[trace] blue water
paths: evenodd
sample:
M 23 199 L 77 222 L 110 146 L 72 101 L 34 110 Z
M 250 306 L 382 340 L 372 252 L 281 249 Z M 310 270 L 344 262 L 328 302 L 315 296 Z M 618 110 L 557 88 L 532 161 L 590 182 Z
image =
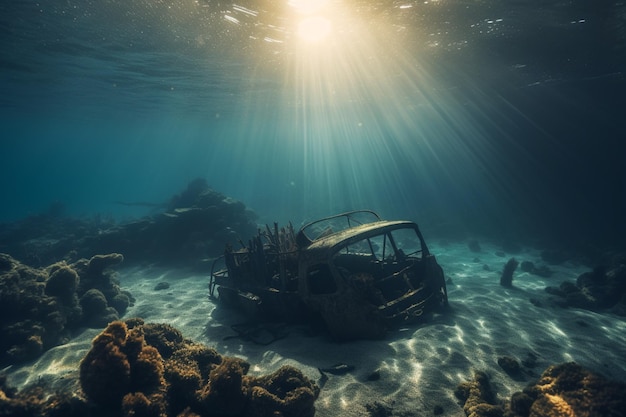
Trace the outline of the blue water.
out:
M 578 241 L 619 242 L 626 231 L 626 6 L 621 1 L 331 1 L 308 15 L 297 10 L 298 2 L 177 0 L 37 1 L 22 0 L 0 3 L 0 188 L 2 192 L 0 222 L 10 222 L 45 210 L 54 201 L 62 202 L 70 215 L 102 214 L 122 219 L 150 214 L 146 207 L 121 205 L 117 202 L 164 202 L 196 177 L 205 177 L 214 189 L 240 200 L 259 215 L 261 222 L 292 220 L 297 223 L 349 209 L 370 208 L 389 218 L 400 217 L 418 221 L 426 233 L 485 233 L 506 237 L 546 238 L 564 242 Z M 311 15 L 323 17 L 332 27 L 327 37 L 314 44 L 299 36 L 300 23 Z

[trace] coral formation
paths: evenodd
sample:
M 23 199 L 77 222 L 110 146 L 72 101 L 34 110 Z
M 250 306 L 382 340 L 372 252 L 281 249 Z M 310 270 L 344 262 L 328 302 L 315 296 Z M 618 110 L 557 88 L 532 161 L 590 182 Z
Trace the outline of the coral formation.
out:
M 164 395 L 166 390 L 163 360 L 156 347 L 146 345 L 141 326 L 129 329 L 124 322 L 114 321 L 92 341 L 92 348 L 82 360 L 80 366 L 80 381 L 83 392 L 89 400 L 102 408 L 111 409 L 123 409 L 124 415 L 159 416 L 165 413 Z
M 230 357 L 224 357 L 220 363 L 211 370 L 207 383 L 201 389 L 199 393 L 200 413 L 203 415 L 208 414 L 221 415 L 242 415 L 247 406 L 248 388 L 244 386 L 244 377 L 250 366 L 241 359 Z M 255 395 L 250 395 L 254 399 Z
M 577 363 L 566 363 L 557 365 L 553 365 L 546 369 L 538 381 L 512 396 L 510 404 L 511 415 L 522 417 L 547 417 L 568 416 L 587 417 L 622 416 L 626 415 L 626 399 L 623 394 L 626 390 L 626 384 L 609 380 L 584 368 Z
M 208 380 L 210 372 L 213 368 L 221 363 L 222 357 L 215 350 L 199 344 L 190 344 L 188 343 L 177 349 L 165 363 L 165 377 L 168 382 L 168 396 L 170 403 L 170 409 L 174 414 L 192 405 L 198 410 L 199 406 L 196 394 L 203 386 L 204 382 Z
M 319 393 L 319 388 L 297 369 L 290 366 L 283 366 L 272 374 L 256 378 L 248 378 L 247 382 L 250 387 L 252 408 L 251 416 L 260 416 L 280 415 L 286 417 L 311 417 L 315 414 L 314 402 Z M 275 410 L 275 414 L 270 414 L 271 410 Z
M 626 384 L 609 380 L 584 368 L 578 364 L 571 362 L 548 367 L 537 382 L 529 385 L 521 392 L 514 393 L 505 405 L 499 403 L 490 385 L 487 375 L 482 372 L 476 372 L 474 380 L 460 384 L 454 393 L 463 404 L 463 408 L 467 417 L 563 417 L 568 416 L 585 417 L 626 416 L 626 399 L 623 394 L 626 390 Z
M 504 408 L 496 402 L 496 396 L 492 389 L 488 375 L 482 371 L 477 371 L 472 381 L 462 383 L 455 389 L 455 395 L 463 404 L 463 410 L 468 417 L 502 417 L 504 414 Z
M 119 224 L 112 220 L 96 216 L 92 218 L 71 218 L 55 207 L 42 214 L 31 216 L 9 225 L 0 224 L 0 247 L 17 259 L 31 266 L 40 267 L 62 260 L 73 262 L 81 258 L 91 258 L 96 254 L 116 252 L 123 254 L 127 262 L 140 262 L 179 263 L 203 265 L 202 260 L 212 255 L 219 256 L 227 243 L 235 244 L 239 237 L 253 235 L 257 228 L 255 221 L 257 216 L 242 203 L 210 188 L 206 180 L 200 178 L 192 181 L 180 194 L 173 196 L 165 205 L 154 204 L 150 206 L 161 207 L 161 211 L 131 222 Z M 110 257 L 101 260 L 106 267 L 110 267 Z M 125 205 L 144 205 L 144 203 L 120 202 Z M 100 260 L 93 260 L 93 268 L 97 267 Z
M 68 393 L 49 395 L 41 385 L 34 386 L 19 392 L 7 386 L 5 376 L 0 375 L 0 416 L 15 417 L 69 417 L 96 416 L 87 403 Z
M 58 297 L 64 304 L 71 305 L 75 304 L 76 291 L 79 280 L 77 272 L 65 264 L 58 264 L 51 268 L 45 286 L 45 294 Z
M 98 255 L 89 260 L 83 259 L 70 265 L 64 261 L 53 264 L 45 268 L 36 269 L 22 264 L 7 254 L 0 254 L 0 327 L 3 336 L 0 340 L 0 365 L 34 359 L 46 350 L 68 340 L 72 332 L 82 326 L 104 327 L 108 322 L 119 319 L 125 312 L 132 299 L 131 295 L 121 290 L 109 267 L 117 264 L 123 259 L 120 254 Z M 120 298 L 126 302 L 119 302 Z
M 213 349 L 185 340 L 177 329 L 165 324 L 145 324 L 139 319 L 132 319 L 125 322 L 115 321 L 93 340 L 92 347 L 80 364 L 80 380 L 83 391 L 88 401 L 98 406 L 130 416 L 177 416 L 181 415 L 262 417 L 278 416 L 289 417 L 309 417 L 315 414 L 314 402 L 319 394 L 319 388 L 296 368 L 285 366 L 268 375 L 257 377 L 247 375 L 250 365 L 242 359 L 222 356 Z

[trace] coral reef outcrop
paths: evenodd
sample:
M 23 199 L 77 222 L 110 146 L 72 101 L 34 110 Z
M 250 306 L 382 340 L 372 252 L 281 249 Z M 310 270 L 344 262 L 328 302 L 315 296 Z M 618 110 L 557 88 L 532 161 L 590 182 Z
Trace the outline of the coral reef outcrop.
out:
M 319 387 L 294 367 L 284 366 L 265 376 L 248 376 L 250 365 L 240 358 L 222 356 L 212 348 L 184 339 L 178 330 L 166 324 L 145 323 L 140 319 L 111 322 L 102 332 L 93 339 L 91 348 L 79 364 L 80 389 L 73 393 L 51 393 L 39 385 L 19 392 L 6 386 L 6 379 L 0 376 L 0 416 L 57 417 L 76 417 L 88 415 L 94 417 L 299 417 L 313 417 L 315 413 L 314 403 L 319 394 Z
M 162 324 L 145 324 L 139 319 L 132 319 L 125 322 L 115 321 L 93 340 L 92 347 L 80 364 L 80 382 L 87 401 L 97 406 L 119 412 L 126 416 L 162 416 L 197 415 L 205 417 L 219 416 L 266 417 L 312 417 L 315 412 L 314 403 L 319 394 L 319 388 L 296 368 L 285 366 L 266 376 L 255 377 L 248 375 L 250 365 L 242 359 L 222 356 L 213 349 L 187 340 L 173 327 Z
M 250 365 L 242 359 L 222 356 L 213 349 L 183 338 L 179 331 L 165 324 L 144 324 L 141 319 L 132 319 L 125 322 L 115 321 L 93 340 L 92 347 L 80 364 L 80 381 L 83 391 L 88 402 L 107 409 L 114 415 L 153 416 L 176 416 L 180 415 L 262 417 L 278 416 L 289 417 L 306 417 L 315 415 L 314 404 L 320 389 L 296 368 L 285 366 L 268 375 L 258 377 L 247 375 Z
M 119 254 L 99 255 L 88 260 L 82 259 L 72 264 L 62 261 L 43 268 L 33 268 L 23 264 L 6 254 L 0 254 L 0 330 L 2 334 L 0 341 L 0 364 L 2 365 L 34 359 L 49 348 L 65 342 L 70 338 L 71 332 L 81 327 L 103 327 L 122 316 L 131 302 L 132 297 L 129 293 L 122 291 L 110 267 L 116 265 L 124 259 Z
M 155 209 L 151 214 L 136 220 L 121 223 L 99 216 L 88 218 L 73 218 L 65 215 L 64 211 L 55 206 L 43 213 L 26 218 L 11 224 L 0 224 L 0 248 L 29 266 L 40 267 L 62 260 L 73 262 L 81 258 L 89 258 L 102 253 L 122 253 L 127 263 L 149 262 L 203 266 L 202 260 L 211 256 L 220 256 L 226 244 L 235 244 L 239 238 L 253 235 L 257 229 L 256 215 L 242 203 L 210 188 L 206 180 L 201 178 L 191 181 L 182 192 L 172 197 L 164 204 L 117 202 L 124 205 L 148 205 Z
M 618 417 L 626 415 L 626 384 L 609 380 L 572 362 L 551 366 L 543 372 L 540 378 L 536 383 L 513 395 L 510 402 L 510 411 L 509 416 L 524 417 L 556 417 L 565 416 L 588 417 L 604 417 L 609 416 Z
M 572 362 L 549 366 L 542 374 L 538 381 L 527 386 L 523 391 L 514 393 L 507 401 L 499 401 L 491 387 L 488 376 L 483 372 L 476 372 L 473 380 L 460 384 L 454 392 L 462 404 L 465 414 L 469 417 L 602 417 L 610 416 L 619 417 L 626 416 L 626 383 L 611 381 L 598 374 L 584 368 L 576 363 Z
M 143 330 L 140 326 L 129 329 L 125 322 L 115 321 L 93 340 L 91 349 L 80 363 L 80 381 L 83 392 L 90 401 L 102 409 L 123 410 L 123 414 L 130 416 L 135 415 L 159 417 L 165 413 L 165 402 L 164 397 L 166 390 L 163 360 L 157 349 L 146 344 L 143 334 Z
M 495 393 L 492 389 L 488 375 L 481 371 L 476 371 L 472 381 L 462 383 L 455 389 L 455 395 L 462 403 L 465 414 L 469 417 L 502 417 L 504 414 L 504 408 L 497 402 Z

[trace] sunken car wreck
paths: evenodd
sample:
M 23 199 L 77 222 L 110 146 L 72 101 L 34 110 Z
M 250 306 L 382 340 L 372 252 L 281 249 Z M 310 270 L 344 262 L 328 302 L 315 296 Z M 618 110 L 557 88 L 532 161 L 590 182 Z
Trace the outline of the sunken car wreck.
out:
M 304 226 L 296 233 L 291 225 L 287 228 L 267 227 L 239 250 L 227 247 L 224 256 L 214 262 L 209 283 L 210 295 L 215 297 L 216 288 L 219 300 L 253 315 L 281 321 L 294 321 L 321 320 L 334 339 L 381 338 L 391 326 L 401 323 L 420 321 L 448 305 L 446 285 L 443 270 L 429 251 L 417 225 L 409 221 L 382 221 L 376 213 L 369 211 L 353 211 L 315 221 Z

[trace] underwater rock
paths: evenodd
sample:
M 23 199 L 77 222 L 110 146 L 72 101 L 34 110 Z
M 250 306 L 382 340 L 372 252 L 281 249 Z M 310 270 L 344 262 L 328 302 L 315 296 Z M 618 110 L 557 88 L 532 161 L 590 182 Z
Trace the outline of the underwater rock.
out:
M 4 365 L 34 359 L 50 348 L 67 341 L 72 331 L 85 326 L 105 327 L 108 322 L 118 319 L 130 302 L 128 295 L 124 295 L 127 301 L 116 299 L 121 293 L 119 287 L 110 278 L 107 271 L 95 275 L 91 281 L 86 268 L 90 261 L 82 260 L 70 265 L 64 261 L 53 264 L 45 268 L 33 268 L 22 264 L 8 255 L 0 253 L 0 260 L 3 270 L 0 274 L 0 327 L 4 335 L 0 340 L 0 364 Z M 123 310 L 117 310 L 108 304 L 104 292 L 110 294 L 118 307 L 125 306 Z
M 370 373 L 366 378 L 367 381 L 377 381 L 381 379 L 381 371 L 380 369 L 376 369 Z
M 123 290 L 115 295 L 110 299 L 108 301 L 109 306 L 116 310 L 118 314 L 123 315 L 126 311 L 129 306 L 135 301 L 134 297 L 127 291 Z
M 41 384 L 26 389 L 20 392 L 10 387 L 6 384 L 6 376 L 0 374 L 0 416 L 15 417 L 78 417 L 94 415 L 86 404 L 70 394 L 55 394 L 49 395 Z
M 174 352 L 170 358 L 165 361 L 165 377 L 168 383 L 168 389 L 169 407 L 175 413 L 187 409 L 192 405 L 196 410 L 200 408 L 197 392 L 203 388 L 204 382 L 208 380 L 211 370 L 222 362 L 222 356 L 217 353 L 214 349 L 198 344 L 191 344 L 187 343 Z
M 574 307 L 598 311 L 609 311 L 626 317 L 626 264 L 619 261 L 620 262 L 609 267 L 600 266 L 580 275 L 574 283 L 567 281 L 562 282 L 558 288 L 548 287 L 544 290 L 549 293 L 558 296 L 557 304 L 567 307 Z
M 622 382 L 611 381 L 572 362 L 551 366 L 545 370 L 537 382 L 527 387 L 521 392 L 516 393 L 511 397 L 510 408 L 512 416 L 527 417 L 549 417 L 566 416 L 589 417 L 622 416 L 626 415 L 626 398 L 624 394 L 626 390 L 626 385 Z
M 512 287 L 513 275 L 519 263 L 515 258 L 510 258 L 505 265 L 500 279 L 500 285 L 507 287 Z
M 117 276 L 112 267 L 117 265 L 124 261 L 124 257 L 118 253 L 112 253 L 105 255 L 97 255 L 88 260 L 82 259 L 71 265 L 79 274 L 80 280 L 77 292 L 81 296 L 91 289 L 95 289 L 101 292 L 105 299 L 108 308 L 114 308 L 118 316 L 122 316 L 126 311 L 127 307 L 133 303 L 134 299 L 129 292 L 121 290 Z
M 168 211 L 171 211 L 177 208 L 194 206 L 203 195 L 204 205 L 207 206 L 217 204 L 220 200 L 218 193 L 209 193 L 210 188 L 205 178 L 196 178 L 188 183 L 187 188 L 179 194 L 172 197 L 168 205 Z M 212 199 L 209 197 L 215 197 Z
M 178 330 L 165 324 L 145 324 L 139 319 L 130 319 L 127 323 L 119 321 L 113 322 L 93 340 L 91 349 L 80 363 L 80 383 L 88 402 L 112 411 L 135 416 L 199 415 L 207 417 L 224 415 L 258 417 L 282 416 L 287 417 L 312 417 L 315 412 L 314 403 L 319 394 L 319 388 L 296 368 L 285 366 L 266 376 L 254 377 L 247 375 L 250 365 L 242 359 L 221 356 L 215 350 L 184 339 Z
M 618 417 L 626 415 L 626 398 L 623 394 L 626 390 L 626 384 L 622 382 L 612 381 L 586 369 L 575 362 L 549 366 L 542 374 L 538 381 L 529 385 L 521 392 L 515 392 L 505 406 L 497 402 L 495 392 L 491 389 L 487 375 L 482 372 L 476 372 L 474 380 L 460 384 L 455 391 L 455 395 L 462 402 L 465 413 L 468 417 L 569 417 L 600 417 L 613 416 Z
M 523 392 L 515 392 L 511 397 L 509 407 L 511 411 L 514 415 L 523 416 L 529 416 L 531 407 L 533 406 L 534 399 L 527 394 Z
M 250 408 L 246 414 L 251 416 L 268 417 L 277 415 L 287 417 L 313 417 L 315 413 L 314 403 L 318 396 L 320 391 L 319 387 L 305 376 L 298 369 L 291 366 L 283 366 L 273 373 L 265 376 L 257 377 L 247 377 L 245 382 L 250 388 Z
M 518 361 L 514 358 L 508 356 L 498 357 L 497 361 L 498 365 L 511 377 L 518 377 L 521 373 L 521 367 Z
M 64 263 L 59 265 L 55 265 L 50 269 L 48 278 L 45 287 L 45 291 L 47 295 L 58 297 L 63 303 L 70 305 L 76 304 L 76 291 L 79 280 L 77 272 Z
M 138 326 L 142 327 L 146 342 L 150 345 L 156 347 L 164 358 L 166 359 L 173 355 L 177 351 L 184 347 L 186 342 L 181 332 L 175 328 L 165 323 L 148 323 L 144 324 L 140 319 L 133 319 L 133 323 L 130 327 Z
M 154 288 L 155 291 L 158 291 L 171 288 L 170 287 L 170 284 L 167 282 L 159 282 Z
M 464 412 L 469 417 L 500 417 L 504 415 L 504 408 L 496 402 L 496 396 L 491 386 L 488 375 L 481 371 L 476 371 L 473 380 L 459 384 L 454 393 L 457 398 L 462 402 Z
M 73 218 L 48 212 L 26 218 L 11 224 L 0 224 L 0 248 L 22 262 L 34 267 L 41 267 L 63 260 L 70 263 L 82 258 L 89 258 L 102 253 L 122 253 L 127 262 L 153 262 L 168 264 L 202 265 L 202 260 L 220 255 L 227 244 L 236 244 L 240 236 L 251 236 L 257 231 L 256 215 L 242 203 L 210 188 L 205 179 L 198 179 L 191 182 L 183 192 L 171 198 L 169 204 L 146 204 L 166 210 L 128 223 L 119 223 L 97 215 L 91 218 Z M 115 266 L 115 257 L 107 256 L 93 259 L 91 273 L 98 274 L 98 270 Z M 147 205 L 144 203 L 118 203 L 128 205 Z
M 80 383 L 84 394 L 89 401 L 105 409 L 118 410 L 122 408 L 127 416 L 137 414 L 132 410 L 143 411 L 150 409 L 158 410 L 158 414 L 147 414 L 158 416 L 165 411 L 164 393 L 166 388 L 165 384 L 163 359 L 156 348 L 145 344 L 142 329 L 138 327 L 129 330 L 125 323 L 120 321 L 114 321 L 92 341 L 92 348 L 83 359 L 80 364 Z M 136 415 L 147 415 L 140 413 Z
M 106 255 L 95 255 L 88 261 L 86 275 L 90 277 L 95 277 L 96 279 L 103 276 L 106 269 L 110 268 L 119 264 L 123 262 L 124 258 L 122 254 L 116 253 L 111 253 Z
M 238 415 L 242 414 L 247 405 L 248 390 L 243 386 L 244 376 L 249 368 L 249 365 L 241 359 L 230 357 L 223 357 L 221 362 L 217 366 L 211 370 L 207 383 L 200 390 L 199 395 L 201 414 L 207 414 L 212 413 L 218 415 Z
M 95 315 L 99 314 L 105 310 L 108 306 L 106 298 L 102 292 L 98 289 L 92 288 L 83 294 L 80 300 L 81 307 L 83 308 L 83 312 L 88 315 Z
M 531 352 L 527 352 L 526 357 L 521 361 L 522 365 L 527 368 L 533 368 L 537 365 L 537 361 L 539 358 L 535 353 Z

